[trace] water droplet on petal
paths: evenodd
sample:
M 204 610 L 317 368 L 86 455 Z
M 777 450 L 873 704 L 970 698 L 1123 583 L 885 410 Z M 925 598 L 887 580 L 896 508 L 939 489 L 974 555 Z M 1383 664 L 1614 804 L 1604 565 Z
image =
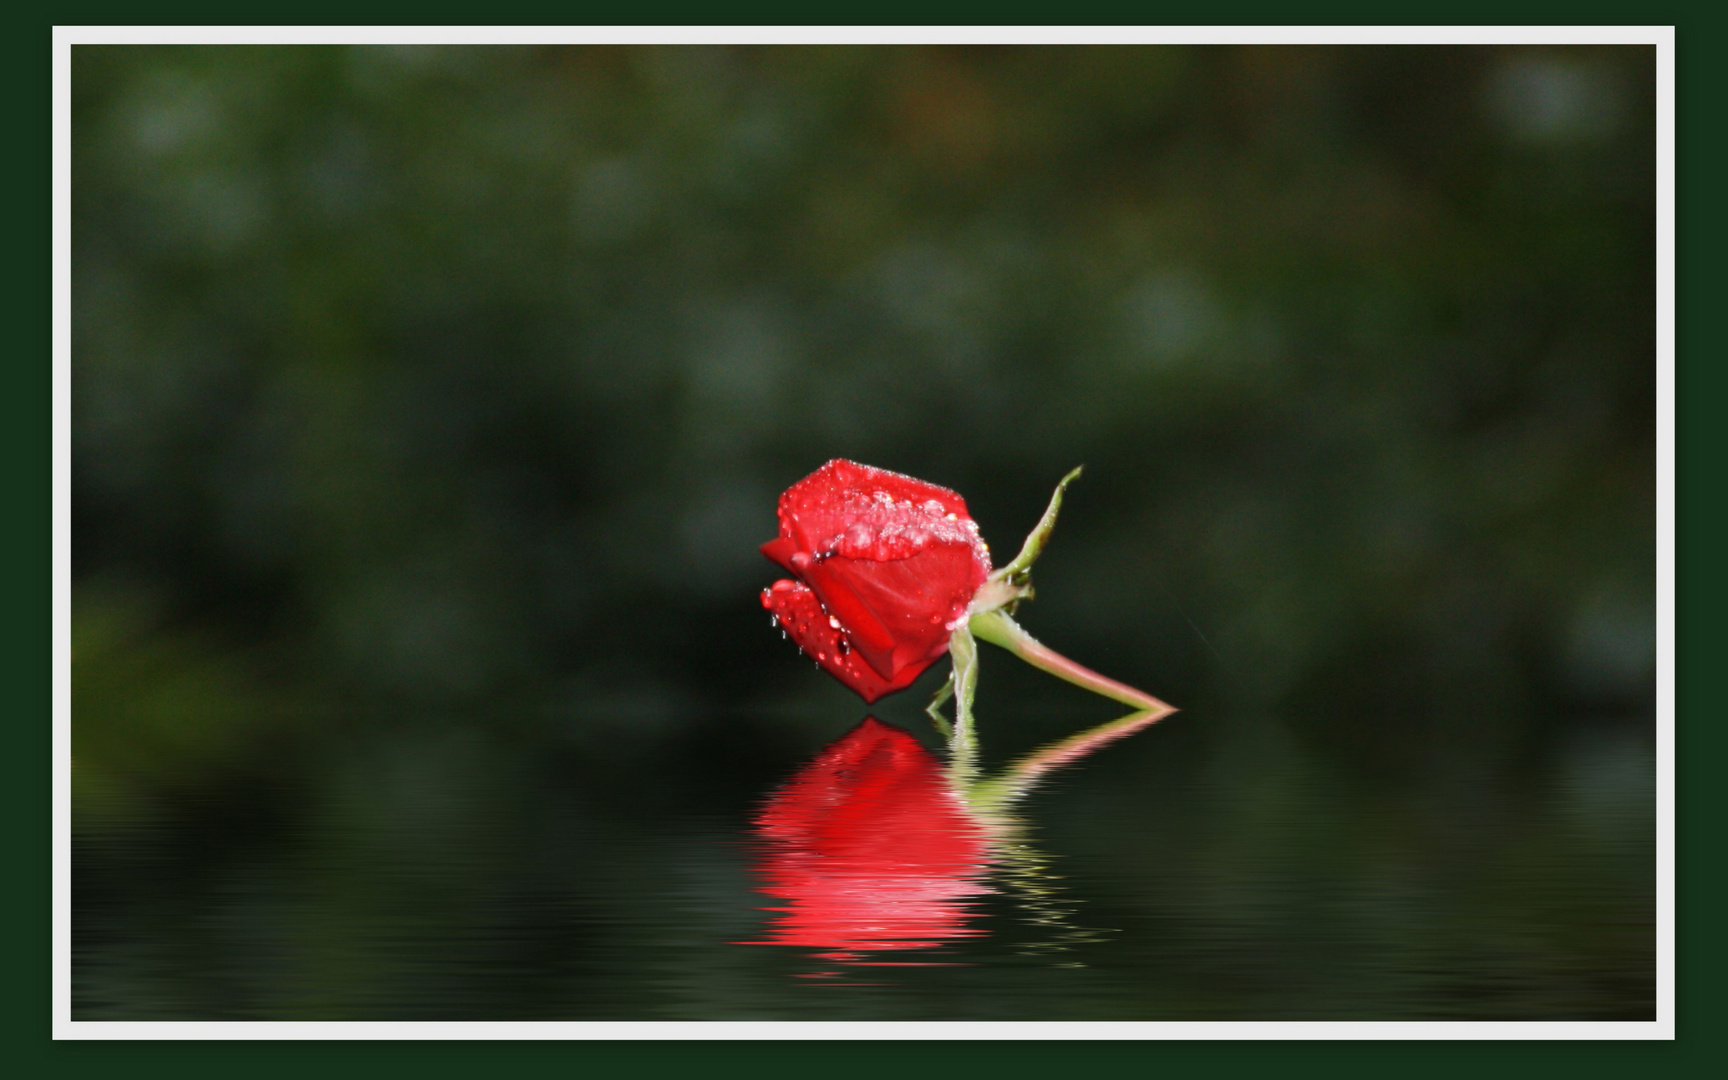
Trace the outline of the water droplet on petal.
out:
M 835 617 L 830 614 L 828 621 L 831 628 L 838 630 L 841 628 L 841 622 Z

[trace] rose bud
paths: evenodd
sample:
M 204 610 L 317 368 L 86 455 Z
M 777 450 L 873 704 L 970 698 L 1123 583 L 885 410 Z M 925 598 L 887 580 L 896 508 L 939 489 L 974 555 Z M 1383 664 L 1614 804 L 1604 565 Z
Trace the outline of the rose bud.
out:
M 953 655 L 953 671 L 928 709 L 937 726 L 960 746 L 972 742 L 971 707 L 977 680 L 977 640 L 989 641 L 1050 674 L 1137 709 L 1152 721 L 1176 711 L 1153 696 L 1088 669 L 1038 642 L 1011 618 L 1019 603 L 1032 597 L 1031 568 L 1050 538 L 1067 485 L 1081 473 L 1077 467 L 1060 481 L 1045 512 L 1012 562 L 993 571 L 988 550 L 961 497 L 953 491 L 896 473 L 836 458 L 790 488 L 778 500 L 780 535 L 760 548 L 767 557 L 795 575 L 762 591 L 761 602 L 805 653 L 869 702 L 906 687 L 946 652 Z M 950 696 L 955 699 L 956 722 L 951 731 L 939 709 Z
M 762 593 L 762 602 L 799 647 L 868 702 L 905 687 L 948 651 L 950 636 L 967 617 L 970 603 L 991 572 L 990 556 L 962 497 L 950 490 L 896 473 L 836 458 L 784 492 L 778 501 L 779 537 L 761 546 L 762 553 L 797 577 L 779 581 Z

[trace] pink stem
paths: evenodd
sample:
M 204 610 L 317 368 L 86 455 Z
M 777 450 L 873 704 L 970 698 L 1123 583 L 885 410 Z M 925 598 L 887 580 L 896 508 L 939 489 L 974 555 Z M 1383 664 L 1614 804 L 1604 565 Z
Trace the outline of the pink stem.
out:
M 973 616 L 969 626 L 975 636 L 1007 649 L 1025 661 L 1064 680 L 1136 709 L 1154 713 L 1154 721 L 1175 712 L 1175 708 L 1142 691 L 1102 675 L 1065 657 L 1037 641 L 1004 612 L 997 610 Z

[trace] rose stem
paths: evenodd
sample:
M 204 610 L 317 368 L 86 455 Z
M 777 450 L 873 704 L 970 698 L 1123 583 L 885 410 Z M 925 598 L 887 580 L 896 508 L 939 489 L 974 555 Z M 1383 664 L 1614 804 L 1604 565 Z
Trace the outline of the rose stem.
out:
M 941 711 L 942 706 L 953 694 L 953 677 L 951 674 L 938 688 L 925 710 L 932 720 L 939 734 L 945 739 L 951 738 L 952 732 L 948 719 Z
M 1000 609 L 972 616 L 968 623 L 973 635 L 1010 651 L 1023 660 L 1064 680 L 1136 709 L 1156 713 L 1159 719 L 1177 710 L 1173 707 L 1141 691 L 1093 671 L 1065 657 L 1037 641 Z M 967 724 L 971 720 L 967 708 Z
M 977 680 L 977 650 L 974 638 L 968 626 L 963 624 L 951 635 L 949 649 L 953 665 L 952 675 L 956 713 L 952 734 L 949 741 L 953 780 L 963 791 L 975 779 L 978 748 L 972 713 Z

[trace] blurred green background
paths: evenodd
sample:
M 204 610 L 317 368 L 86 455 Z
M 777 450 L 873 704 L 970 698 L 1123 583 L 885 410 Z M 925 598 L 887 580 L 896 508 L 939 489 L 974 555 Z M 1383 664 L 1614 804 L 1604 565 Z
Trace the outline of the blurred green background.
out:
M 1649 1018 L 1654 997 L 1654 49 L 1640 47 L 804 48 L 78 47 L 73 50 L 73 364 L 75 1015 L 85 1018 L 1406 1017 Z M 781 488 L 839 455 L 958 489 L 999 554 L 1014 550 L 1063 472 L 1084 462 L 1022 623 L 1062 652 L 1183 707 L 1176 719 L 1101 755 L 1031 810 L 1092 920 L 1119 932 L 1063 976 L 979 946 L 978 967 L 812 997 L 774 950 L 737 947 L 759 920 L 739 839 L 754 801 L 866 712 L 770 629 L 755 594 L 779 574 L 759 555 Z M 1009 754 L 1111 716 L 1110 707 L 987 649 L 979 707 L 987 753 Z M 943 665 L 875 713 L 916 732 Z

